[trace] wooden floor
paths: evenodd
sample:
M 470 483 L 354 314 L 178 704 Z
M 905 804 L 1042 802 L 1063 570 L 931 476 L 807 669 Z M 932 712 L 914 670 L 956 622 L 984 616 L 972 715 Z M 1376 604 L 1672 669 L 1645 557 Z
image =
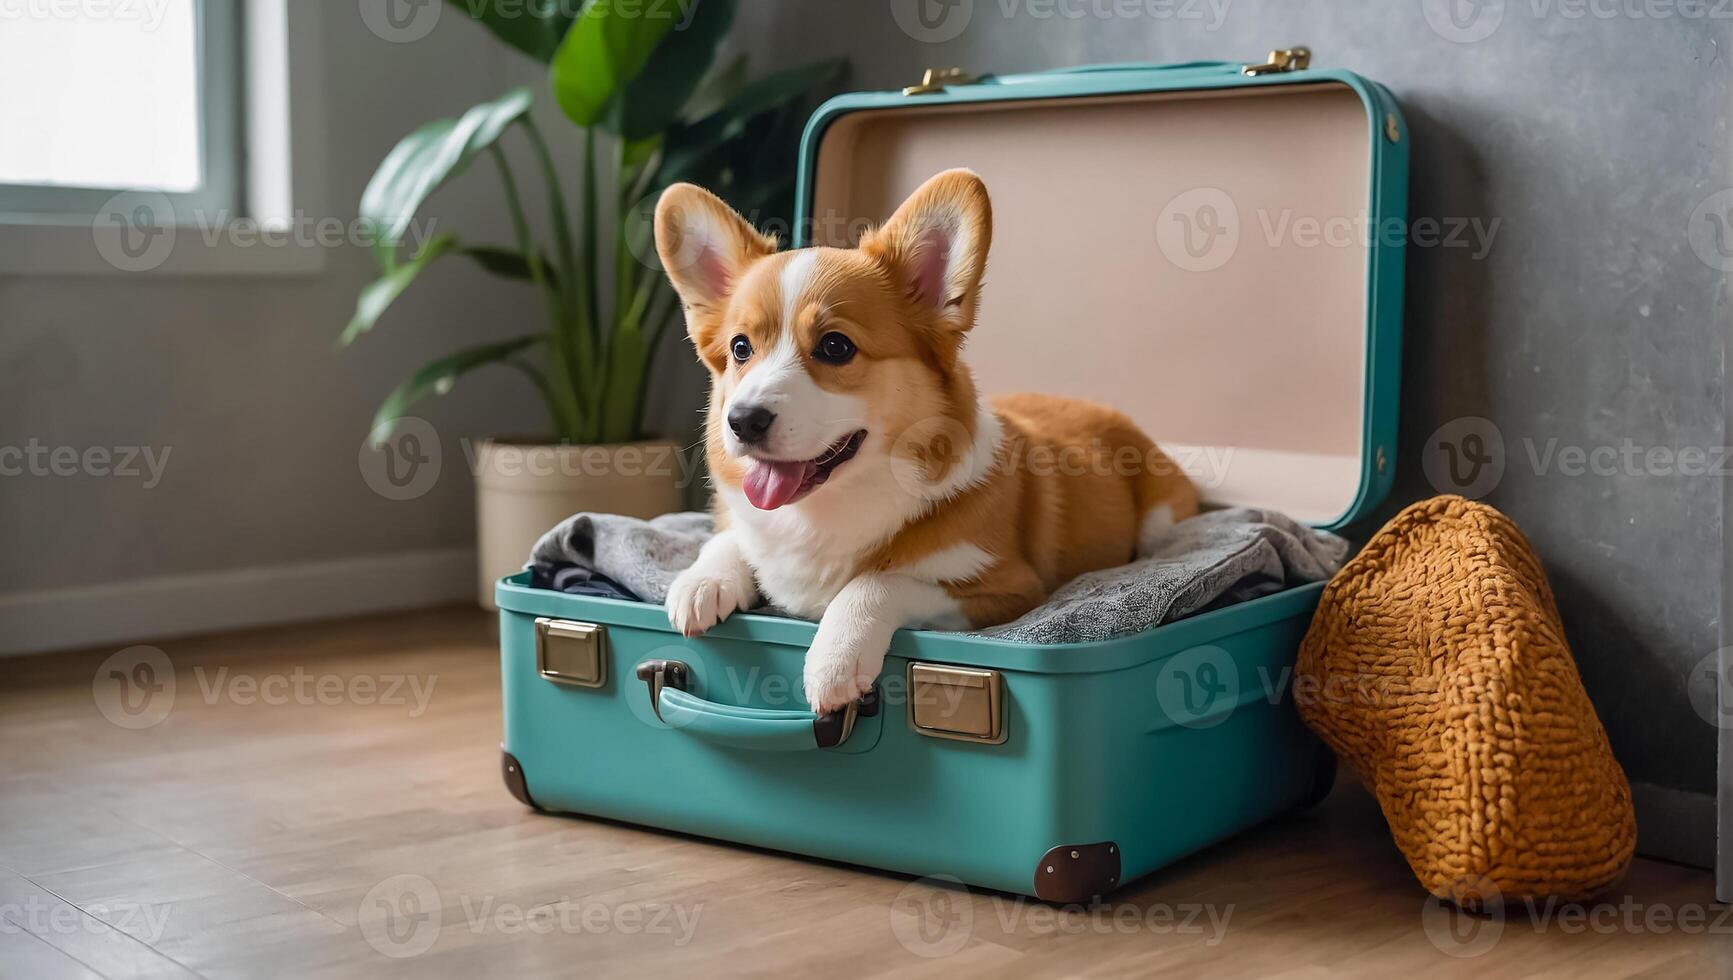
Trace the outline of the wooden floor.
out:
M 1142 976 L 1162 971 L 1219 976 L 1733 976 L 1733 912 L 1712 903 L 1709 874 L 1643 861 L 1607 901 L 1475 921 L 1426 903 L 1362 791 L 1344 783 L 1321 809 L 1265 828 L 1143 881 L 1097 909 L 1059 910 L 1001 894 L 952 892 L 938 884 L 601 822 L 533 814 L 505 793 L 498 773 L 499 701 L 493 622 L 476 612 L 456 610 L 156 644 L 158 649 L 62 654 L 0 663 L 0 976 L 718 976 Z

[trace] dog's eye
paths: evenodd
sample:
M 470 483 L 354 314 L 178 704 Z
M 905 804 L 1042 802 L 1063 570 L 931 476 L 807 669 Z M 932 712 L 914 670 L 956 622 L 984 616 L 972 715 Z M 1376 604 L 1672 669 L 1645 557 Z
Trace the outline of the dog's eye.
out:
M 743 334 L 735 337 L 731 343 L 731 353 L 736 362 L 744 362 L 752 356 L 753 350 L 751 343 Z
M 830 332 L 821 337 L 813 356 L 823 362 L 835 365 L 847 364 L 856 354 L 856 347 L 849 338 L 839 332 Z

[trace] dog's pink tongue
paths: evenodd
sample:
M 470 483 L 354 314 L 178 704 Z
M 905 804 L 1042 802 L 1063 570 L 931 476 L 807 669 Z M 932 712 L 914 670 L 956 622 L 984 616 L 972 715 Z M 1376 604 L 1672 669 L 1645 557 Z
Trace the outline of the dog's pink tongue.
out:
M 750 502 L 756 507 L 763 510 L 774 510 L 790 502 L 799 492 L 808 475 L 810 464 L 806 462 L 778 462 L 756 461 L 744 479 L 744 490 Z

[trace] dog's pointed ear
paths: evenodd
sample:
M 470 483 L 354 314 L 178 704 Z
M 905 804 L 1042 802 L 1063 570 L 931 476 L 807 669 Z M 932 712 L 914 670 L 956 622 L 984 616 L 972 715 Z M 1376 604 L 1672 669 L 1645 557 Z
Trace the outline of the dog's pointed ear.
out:
M 693 184 L 679 183 L 666 188 L 658 201 L 654 222 L 656 246 L 663 267 L 687 311 L 689 331 L 695 329 L 694 320 L 719 315 L 727 298 L 745 270 L 753 261 L 776 252 L 776 239 L 762 235 L 717 196 Z
M 886 268 L 914 305 L 935 315 L 942 324 L 961 333 L 974 325 L 979 292 L 991 239 L 992 222 L 990 201 L 982 179 L 970 170 L 956 169 L 943 172 L 928 180 L 906 200 L 884 226 L 869 234 L 861 245 L 862 251 Z

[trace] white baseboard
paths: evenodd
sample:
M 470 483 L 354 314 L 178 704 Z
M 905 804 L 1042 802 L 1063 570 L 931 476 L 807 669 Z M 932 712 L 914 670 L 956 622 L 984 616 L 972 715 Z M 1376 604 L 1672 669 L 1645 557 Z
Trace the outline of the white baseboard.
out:
M 232 629 L 417 608 L 475 599 L 477 554 L 471 549 L 442 549 L 279 566 L 255 567 L 72 588 L 0 595 L 0 655 L 27 654 L 134 642 Z

